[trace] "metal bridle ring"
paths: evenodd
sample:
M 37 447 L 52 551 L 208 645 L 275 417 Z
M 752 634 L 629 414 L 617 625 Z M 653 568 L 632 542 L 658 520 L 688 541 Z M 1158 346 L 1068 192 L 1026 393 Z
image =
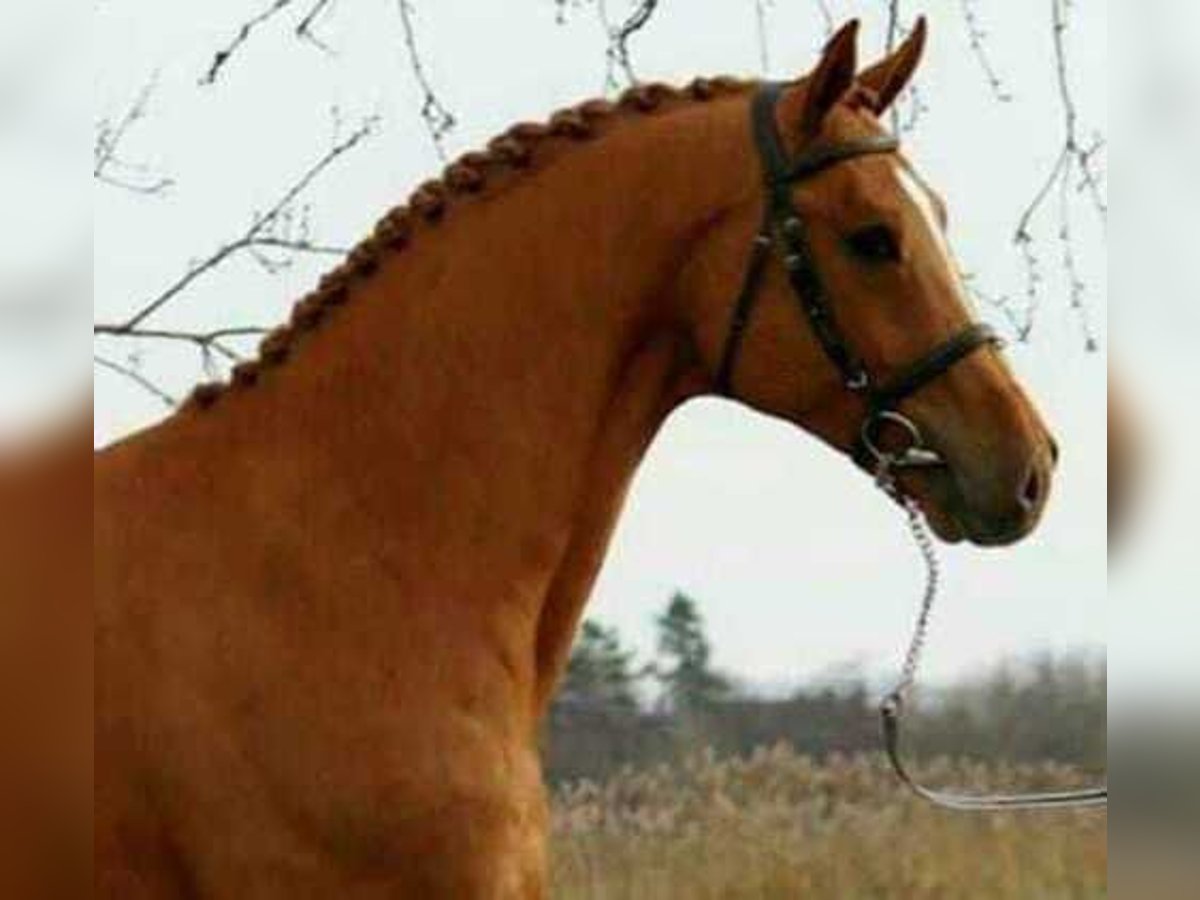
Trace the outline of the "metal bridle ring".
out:
M 927 448 L 922 434 L 918 426 L 906 416 L 893 410 L 881 410 L 870 415 L 863 424 L 860 435 L 863 448 L 873 457 L 876 462 L 889 468 L 902 467 L 930 466 L 941 464 L 941 456 Z M 903 430 L 909 438 L 908 446 L 899 452 L 884 451 L 878 444 L 880 425 L 891 424 Z

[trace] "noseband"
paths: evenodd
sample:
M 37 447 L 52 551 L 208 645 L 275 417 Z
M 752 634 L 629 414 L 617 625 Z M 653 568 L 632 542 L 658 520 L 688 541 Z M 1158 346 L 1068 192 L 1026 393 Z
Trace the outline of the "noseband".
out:
M 766 83 L 752 101 L 752 133 L 763 165 L 766 197 L 764 218 L 754 243 L 743 286 L 736 302 L 717 375 L 716 390 L 727 395 L 732 394 L 732 381 L 740 349 L 774 249 L 778 247 L 796 299 L 826 356 L 836 366 L 846 390 L 865 399 L 867 412 L 851 454 L 858 465 L 875 474 L 883 464 L 890 470 L 942 465 L 942 457 L 927 448 L 921 429 L 898 409 L 899 404 L 977 350 L 1001 342 L 988 325 L 974 322 L 923 356 L 884 379 L 877 380 L 844 338 L 816 265 L 806 226 L 792 199 L 792 186 L 839 164 L 862 157 L 896 152 L 900 145 L 895 137 L 883 135 L 838 143 L 816 143 L 806 148 L 797 158 L 789 159 L 778 131 L 775 113 L 784 84 Z M 884 452 L 880 445 L 882 434 L 890 426 L 899 429 L 908 444 L 901 452 Z

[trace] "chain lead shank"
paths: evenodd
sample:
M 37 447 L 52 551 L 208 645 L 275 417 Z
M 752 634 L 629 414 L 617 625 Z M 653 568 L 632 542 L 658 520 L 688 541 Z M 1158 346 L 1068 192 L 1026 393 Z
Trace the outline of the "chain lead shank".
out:
M 903 784 L 923 799 L 943 809 L 968 812 L 989 812 L 1100 808 L 1107 807 L 1107 786 L 1075 791 L 1017 794 L 974 795 L 929 789 L 918 783 L 903 763 L 901 752 L 901 722 L 906 703 L 915 685 L 928 636 L 941 579 L 940 566 L 933 537 L 916 502 L 902 494 L 892 474 L 892 461 L 888 456 L 880 460 L 876 478 L 877 484 L 904 507 L 909 528 L 925 563 L 926 582 L 914 632 L 906 653 L 899 680 L 883 701 L 880 709 L 886 754 L 893 769 Z

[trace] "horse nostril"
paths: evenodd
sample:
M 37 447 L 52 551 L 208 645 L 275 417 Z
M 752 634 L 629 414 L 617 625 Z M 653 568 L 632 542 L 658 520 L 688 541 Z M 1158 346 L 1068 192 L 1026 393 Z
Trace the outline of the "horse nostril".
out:
M 1028 512 L 1033 512 L 1039 508 L 1043 493 L 1043 480 L 1038 468 L 1032 468 L 1023 488 L 1020 497 L 1022 507 Z
M 1053 465 L 1057 466 L 1060 460 L 1060 447 L 1057 441 L 1053 437 L 1048 435 L 1047 438 L 1049 446 L 1050 457 Z

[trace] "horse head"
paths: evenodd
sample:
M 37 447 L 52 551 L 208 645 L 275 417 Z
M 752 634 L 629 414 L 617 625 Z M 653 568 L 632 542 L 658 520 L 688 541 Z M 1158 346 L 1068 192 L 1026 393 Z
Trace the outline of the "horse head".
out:
M 1027 536 L 1043 516 L 1058 450 L 1043 420 L 1015 378 L 990 330 L 976 323 L 967 290 L 948 243 L 946 205 L 906 158 L 881 121 L 917 71 L 927 39 L 923 22 L 884 60 L 860 72 L 857 63 L 857 22 L 846 26 L 830 41 L 815 71 L 798 81 L 762 88 L 753 101 L 752 138 L 761 169 L 711 229 L 706 250 L 721 261 L 707 264 L 691 297 L 702 356 L 720 390 L 766 413 L 785 418 L 845 452 L 916 501 L 942 539 L 989 545 L 1006 545 Z

